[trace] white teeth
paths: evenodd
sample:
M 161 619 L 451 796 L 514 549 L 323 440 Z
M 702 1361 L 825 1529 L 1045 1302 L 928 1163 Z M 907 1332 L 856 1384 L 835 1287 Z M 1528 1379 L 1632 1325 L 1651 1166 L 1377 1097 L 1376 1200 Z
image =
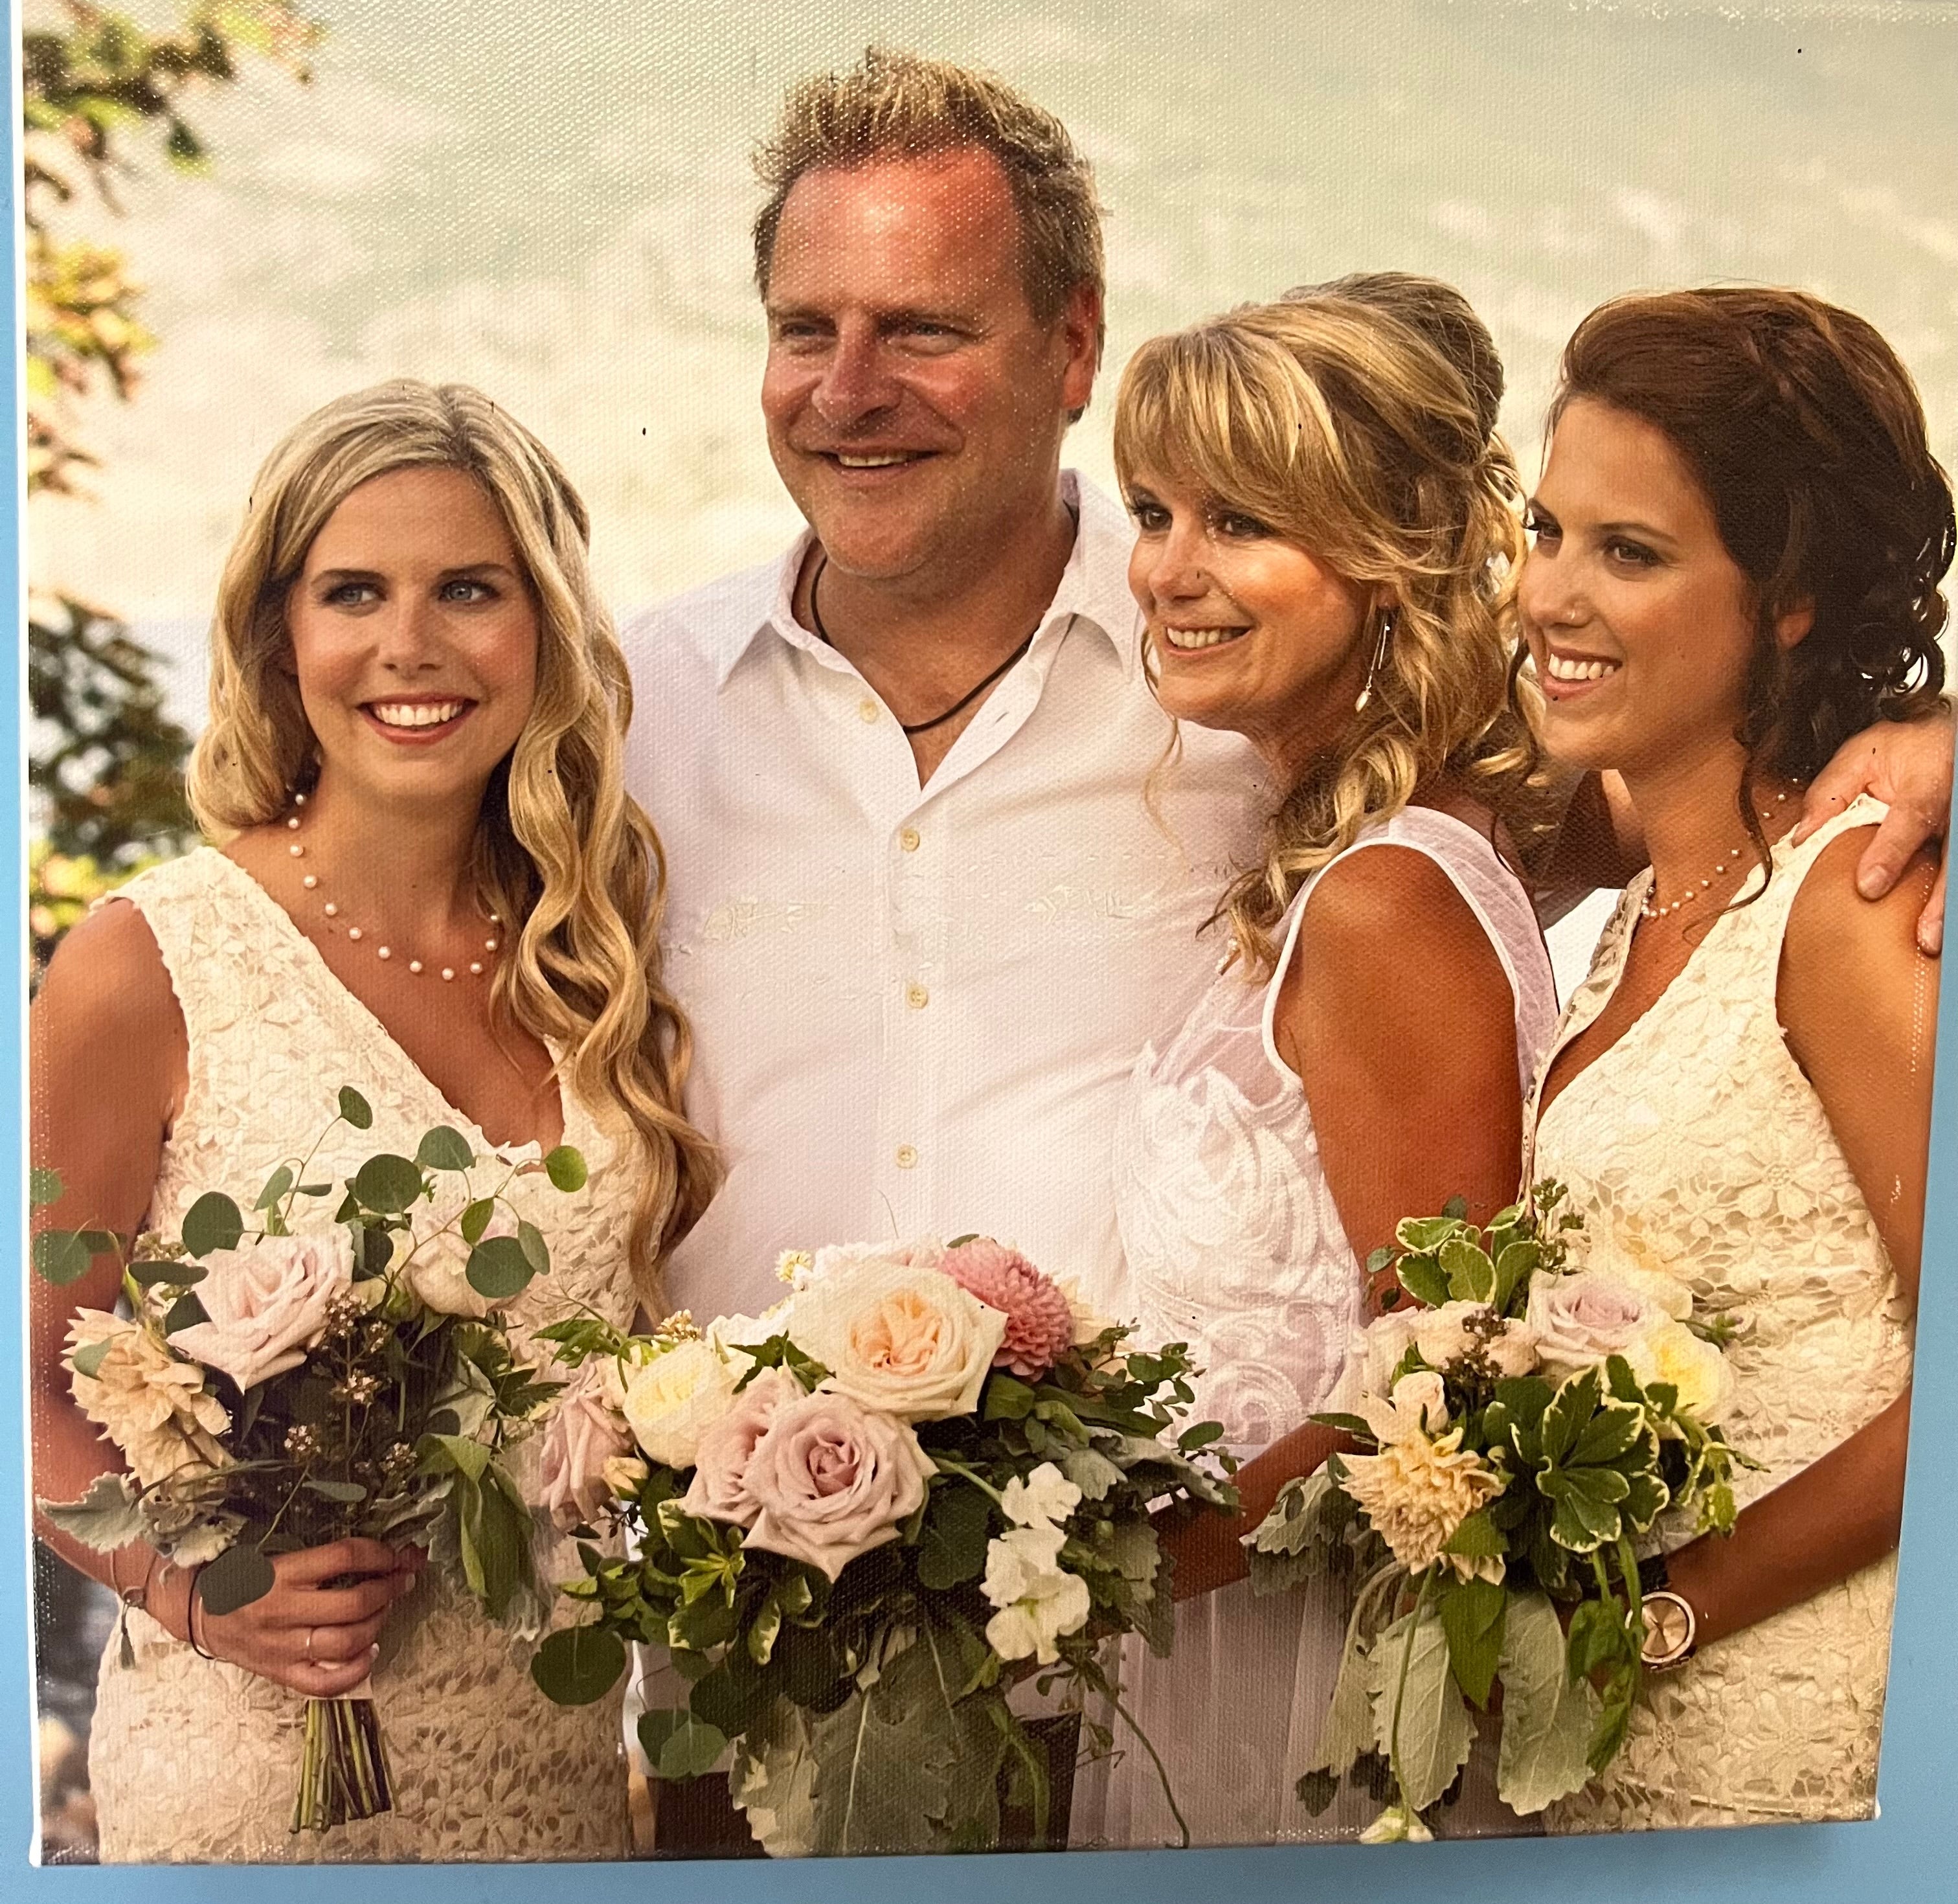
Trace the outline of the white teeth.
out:
M 888 467 L 909 460 L 908 452 L 898 452 L 872 455 L 853 455 L 838 452 L 836 460 L 845 468 L 874 468 Z
M 1551 678 L 1563 681 L 1576 682 L 1600 680 L 1617 671 L 1620 663 L 1597 659 L 1587 659 L 1558 655 L 1554 650 L 1547 653 L 1547 671 Z
M 1164 635 L 1171 646 L 1178 649 L 1197 649 L 1217 646 L 1237 638 L 1247 631 L 1242 628 L 1181 628 L 1164 625 Z
M 453 719 L 461 712 L 466 703 L 460 701 L 432 703 L 370 703 L 372 712 L 382 724 L 395 728 L 418 728 L 442 724 Z

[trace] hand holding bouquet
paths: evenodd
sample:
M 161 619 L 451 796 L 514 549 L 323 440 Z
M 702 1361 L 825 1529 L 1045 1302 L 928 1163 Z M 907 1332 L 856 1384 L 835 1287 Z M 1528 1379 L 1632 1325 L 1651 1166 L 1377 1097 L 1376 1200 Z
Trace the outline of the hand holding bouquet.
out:
M 565 1703 L 599 1697 L 625 1668 L 625 1640 L 664 1647 L 692 1689 L 685 1709 L 646 1713 L 639 1737 L 663 1778 L 708 1770 L 733 1744 L 731 1792 L 757 1839 L 775 1855 L 984 1849 L 998 1840 L 1000 1772 L 1045 1834 L 1045 1763 L 1006 1701 L 1015 1669 L 1114 1695 L 1095 1656 L 1102 1636 L 1135 1630 L 1167 1652 L 1173 1606 L 1150 1509 L 1176 1502 L 1232 1507 L 1235 1493 L 1198 1455 L 1218 1427 L 1175 1427 L 1193 1396 L 1180 1345 L 1149 1356 L 1123 1349 L 1126 1330 L 1079 1316 L 1062 1288 L 1011 1249 L 977 1236 L 954 1243 L 837 1246 L 784 1258 L 792 1294 L 763 1318 L 722 1317 L 702 1332 L 683 1314 L 640 1338 L 585 1320 L 544 1330 L 578 1370 L 546 1442 L 545 1468 L 555 1509 L 566 1527 L 622 1521 L 632 1532 L 637 1557 L 613 1560 L 584 1547 L 586 1576 L 566 1589 L 592 1605 L 593 1621 L 550 1636 L 532 1668 L 543 1690 Z
M 66 1360 L 76 1403 L 122 1453 L 128 1471 L 101 1475 L 80 1502 L 39 1504 L 56 1527 L 100 1551 L 140 1541 L 194 1575 L 191 1630 L 265 1600 L 277 1588 L 318 1589 L 349 1616 L 344 1623 L 309 1628 L 299 1680 L 337 1683 L 365 1660 L 314 1653 L 315 1636 L 377 1630 L 401 1547 L 417 1544 L 496 1618 L 537 1631 L 550 1603 L 531 1562 L 531 1514 L 501 1458 L 559 1388 L 515 1359 L 499 1308 L 549 1265 L 544 1240 L 507 1194 L 517 1176 L 543 1173 L 562 1191 L 581 1186 L 585 1167 L 575 1150 L 476 1155 L 459 1132 L 440 1126 L 422 1138 L 415 1158 L 379 1154 L 347 1178 L 330 1223 L 304 1223 L 303 1216 L 336 1186 L 309 1179 L 314 1153 L 280 1164 L 246 1215 L 227 1192 L 211 1191 L 189 1207 L 178 1236 L 142 1234 L 128 1249 L 107 1232 L 44 1230 L 34 1240 L 36 1269 L 56 1284 L 78 1280 L 100 1255 L 115 1254 L 122 1268 L 119 1310 L 80 1309 L 69 1327 Z M 317 1829 L 390 1809 L 385 1757 L 370 1697 L 308 1698 L 305 1754 L 292 1827 Z M 341 1090 L 336 1125 L 370 1128 L 372 1109 L 351 1087 Z M 40 1205 L 61 1194 L 53 1173 L 36 1171 L 32 1194 Z M 245 1664 L 271 1664 L 255 1644 Z
M 1399 1249 L 1377 1251 L 1368 1269 L 1396 1277 L 1392 1303 L 1367 1330 L 1323 1421 L 1349 1431 L 1365 1452 L 1331 1458 L 1317 1474 L 1288 1484 L 1248 1545 L 1254 1588 L 1273 1591 L 1335 1564 L 1359 1577 L 1340 1674 L 1301 1798 L 1318 1811 L 1347 1775 L 1390 1788 L 1393 1801 L 1365 1836 L 1370 1842 L 1432 1835 L 1421 1817 L 1456 1779 L 1498 1678 L 1504 1691 L 1497 1790 L 1506 1804 L 1526 1816 L 1577 1790 L 1619 1751 L 1640 1684 L 1643 1623 L 1636 1545 L 1670 1509 L 1700 1531 L 1731 1531 L 1735 1453 L 1716 1426 L 1731 1394 L 1723 1322 L 1696 1320 L 1686 1287 L 1657 1272 L 1566 1270 L 1566 1236 L 1582 1219 L 1560 1209 L 1562 1186 L 1547 1182 L 1478 1231 L 1460 1209 L 1398 1225 Z

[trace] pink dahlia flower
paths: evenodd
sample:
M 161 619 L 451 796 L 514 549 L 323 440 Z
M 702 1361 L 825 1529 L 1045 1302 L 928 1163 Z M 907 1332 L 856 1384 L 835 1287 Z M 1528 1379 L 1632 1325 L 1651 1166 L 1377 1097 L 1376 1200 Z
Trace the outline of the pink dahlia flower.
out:
M 1007 1316 L 1006 1328 L 993 1363 L 1025 1379 L 1046 1372 L 1074 1342 L 1073 1315 L 1066 1296 L 1056 1283 L 1016 1251 L 988 1238 L 978 1238 L 949 1250 L 939 1265 L 940 1271 L 983 1303 Z

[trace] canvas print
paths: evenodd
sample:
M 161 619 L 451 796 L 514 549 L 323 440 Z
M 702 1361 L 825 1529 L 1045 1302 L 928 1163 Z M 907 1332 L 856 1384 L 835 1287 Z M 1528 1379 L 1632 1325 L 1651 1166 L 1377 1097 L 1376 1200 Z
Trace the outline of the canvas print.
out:
M 1192 5 L 612 10 L 306 0 L 24 8 L 31 1133 L 30 1363 L 43 1863 L 574 1861 L 1388 1842 L 1861 1820 L 1875 1807 L 1926 1199 L 1955 1188 L 1928 1155 L 1951 789 L 1958 11 Z

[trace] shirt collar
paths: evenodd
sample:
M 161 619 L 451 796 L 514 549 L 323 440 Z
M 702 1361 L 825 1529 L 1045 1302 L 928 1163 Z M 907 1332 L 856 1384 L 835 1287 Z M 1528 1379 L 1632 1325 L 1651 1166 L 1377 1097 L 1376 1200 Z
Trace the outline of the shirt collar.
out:
M 1140 620 L 1126 580 L 1131 535 L 1126 514 L 1118 503 L 1072 469 L 1062 472 L 1061 493 L 1079 512 L 1075 541 L 1054 595 L 1041 620 L 1040 633 L 1074 622 L 1097 630 L 1114 649 L 1126 680 L 1132 678 L 1140 657 Z M 717 660 L 716 687 L 724 687 L 740 660 L 768 633 L 832 665 L 844 665 L 825 643 L 797 620 L 792 605 L 795 588 L 815 537 L 806 527 L 777 565 L 752 572 L 756 586 L 745 605 L 752 613 L 730 614 Z

